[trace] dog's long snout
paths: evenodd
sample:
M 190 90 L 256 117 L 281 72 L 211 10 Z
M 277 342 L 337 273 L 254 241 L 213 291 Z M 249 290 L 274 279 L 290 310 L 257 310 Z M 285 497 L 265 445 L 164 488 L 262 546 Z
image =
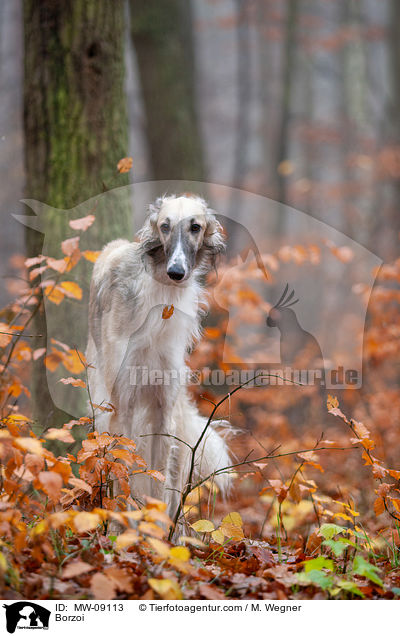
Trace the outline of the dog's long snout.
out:
M 173 280 L 179 281 L 183 279 L 185 275 L 185 271 L 182 265 L 178 264 L 174 264 L 167 269 L 167 273 L 169 277 Z
M 188 260 L 186 251 L 187 247 L 182 239 L 182 229 L 178 225 L 174 230 L 171 238 L 170 253 L 167 263 L 167 274 L 169 278 L 175 281 L 181 281 L 188 275 Z

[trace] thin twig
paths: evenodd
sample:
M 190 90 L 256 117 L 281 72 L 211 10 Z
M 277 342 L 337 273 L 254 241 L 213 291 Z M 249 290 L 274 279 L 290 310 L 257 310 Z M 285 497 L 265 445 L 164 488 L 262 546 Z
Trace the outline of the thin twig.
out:
M 33 338 L 39 338 L 44 337 L 43 334 L 37 334 L 31 335 L 20 333 L 13 333 L 2 331 L 0 331 L 0 334 L 7 335 L 14 337 Z
M 193 448 L 190 444 L 178 437 L 172 434 L 166 433 L 152 433 L 150 434 L 142 434 L 138 436 L 140 437 L 157 436 L 164 436 L 172 438 L 182 443 L 188 447 L 192 452 Z
M 90 387 L 88 377 L 88 365 L 87 361 L 83 361 L 79 351 L 77 347 L 75 347 L 75 350 L 80 361 L 85 370 L 86 390 L 87 388 L 88 397 L 91 408 L 92 414 L 92 429 L 94 432 L 95 428 L 95 410 L 91 395 Z

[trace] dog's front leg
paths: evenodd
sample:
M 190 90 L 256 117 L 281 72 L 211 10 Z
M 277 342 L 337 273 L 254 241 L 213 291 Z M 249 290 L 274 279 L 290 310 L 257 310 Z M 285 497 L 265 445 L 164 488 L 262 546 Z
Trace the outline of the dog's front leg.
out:
M 168 514 L 174 514 L 180 498 L 178 468 L 179 446 L 180 442 L 175 439 L 176 431 L 176 421 L 173 416 L 173 412 L 179 391 L 179 387 L 176 383 L 163 385 L 158 393 L 158 404 L 157 413 L 153 419 L 153 433 L 151 447 L 151 468 L 159 470 L 164 474 L 165 480 L 164 484 L 154 484 L 153 491 L 155 496 L 164 500 L 168 506 Z
M 176 432 L 175 420 L 173 419 L 171 414 L 168 421 L 164 423 L 165 429 L 169 437 L 165 437 L 168 441 L 167 460 L 165 473 L 164 498 L 167 504 L 167 512 L 171 517 L 175 514 L 180 498 L 181 494 L 179 490 L 180 481 L 179 476 L 179 466 L 178 462 L 179 458 L 179 446 L 180 442 L 174 439 Z
M 171 436 L 175 434 L 175 430 L 172 422 L 170 413 L 166 413 L 159 403 L 154 406 L 152 421 L 150 453 L 150 468 L 162 472 L 165 478 L 164 486 L 157 480 L 153 483 L 152 492 L 152 496 L 162 498 L 169 497 L 168 491 L 164 494 L 169 477 L 170 469 L 170 456 L 174 440 Z

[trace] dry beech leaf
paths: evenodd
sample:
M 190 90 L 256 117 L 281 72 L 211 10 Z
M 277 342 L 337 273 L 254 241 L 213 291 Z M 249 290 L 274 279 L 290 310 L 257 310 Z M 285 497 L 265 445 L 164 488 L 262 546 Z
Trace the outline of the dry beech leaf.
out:
M 115 549 L 119 550 L 130 547 L 139 541 L 139 536 L 137 532 L 133 529 L 129 529 L 117 537 L 115 544 Z
M 59 428 L 51 428 L 45 433 L 45 438 L 49 440 L 54 440 L 61 441 L 65 443 L 74 443 L 75 440 L 69 431 L 62 428 L 58 429 Z
M 84 532 L 92 530 L 96 528 L 101 521 L 100 516 L 96 513 L 84 512 L 80 512 L 73 518 L 74 525 L 78 533 L 79 532 Z
M 126 173 L 130 171 L 133 165 L 133 161 L 132 157 L 125 157 L 121 159 L 120 159 L 117 165 L 117 169 L 119 173 Z
M 54 502 L 58 501 L 61 493 L 61 489 L 63 485 L 63 481 L 61 475 L 55 472 L 49 471 L 40 471 L 38 478 L 45 491 Z
M 49 286 L 44 289 L 45 296 L 48 300 L 57 305 L 58 305 L 64 300 L 65 296 L 64 292 L 57 286 L 56 287 L 52 286 Z
M 32 281 L 38 276 L 47 270 L 47 265 L 45 265 L 34 269 L 29 272 L 29 280 Z
M 176 580 L 171 577 L 166 579 L 156 579 L 152 578 L 148 580 L 148 582 L 152 589 L 158 593 L 163 599 L 167 600 L 171 599 L 179 600 L 183 598 L 181 590 Z
M 374 508 L 375 515 L 378 516 L 382 514 L 385 510 L 385 506 L 384 501 L 382 497 L 377 497 L 374 502 L 373 508 Z
M 222 545 L 226 542 L 226 538 L 224 534 L 220 531 L 222 530 L 217 529 L 211 533 L 211 536 L 214 541 L 219 544 Z
M 34 265 L 40 264 L 44 260 L 47 258 L 41 254 L 40 256 L 26 259 L 24 262 L 25 266 L 28 268 Z
M 95 598 L 101 600 L 110 600 L 115 598 L 116 592 L 116 586 L 115 582 L 104 574 L 98 572 L 92 576 L 91 580 L 90 589 L 94 597 Z
M 127 466 L 132 466 L 135 461 L 135 457 L 132 453 L 132 452 L 126 449 L 111 449 L 110 454 L 116 458 L 126 462 Z
M 172 581 L 168 579 L 161 579 L 149 578 L 148 582 L 152 589 L 157 592 L 160 596 L 162 596 L 168 592 L 172 587 Z
M 136 521 L 141 520 L 143 517 L 143 510 L 131 510 L 133 511 L 128 511 L 121 513 L 124 518 L 126 519 L 130 519 Z
M 168 305 L 164 306 L 164 307 L 162 311 L 162 318 L 165 320 L 169 319 L 173 314 L 174 312 L 174 305 L 171 304 L 169 307 Z
M 398 513 L 400 513 L 400 499 L 391 498 L 391 502 L 393 506 Z
M 288 492 L 288 486 L 285 485 L 281 480 L 269 479 L 269 483 L 275 492 L 277 496 L 280 503 L 285 500 L 286 497 Z
M 112 581 L 116 588 L 119 592 L 131 593 L 133 589 L 132 584 L 131 578 L 127 572 L 119 567 L 110 567 L 104 572 L 107 577 Z
M 69 378 L 62 378 L 58 381 L 61 382 L 67 385 L 72 385 L 73 387 L 77 387 L 86 388 L 86 384 L 83 380 L 71 377 L 67 377 Z
M 213 599 L 218 600 L 226 600 L 227 596 L 214 585 L 204 583 L 199 585 L 199 591 L 200 595 L 206 599 L 213 600 Z
M 75 487 L 79 488 L 86 491 L 90 494 L 92 493 L 92 487 L 88 483 L 81 479 L 74 477 L 70 477 L 68 483 Z
M 46 354 L 46 349 L 44 346 L 43 348 L 39 348 L 34 351 L 32 356 L 35 361 L 39 359 L 45 352 Z
M 69 221 L 69 225 L 72 229 L 80 231 L 85 231 L 93 224 L 95 220 L 95 216 L 91 214 L 90 215 Z
M 140 532 L 144 533 L 142 534 L 147 534 L 156 538 L 162 539 L 164 536 L 164 532 L 162 528 L 151 522 L 141 521 L 138 527 Z
M 69 372 L 75 375 L 78 375 L 83 372 L 85 368 L 84 365 L 85 361 L 85 357 L 83 353 L 79 351 L 71 350 L 68 354 L 64 355 L 62 359 L 63 364 Z
M 54 372 L 62 361 L 63 361 L 64 357 L 64 353 L 56 350 L 53 350 L 52 352 L 45 356 L 45 366 L 52 372 Z
M 83 292 L 79 285 L 75 282 L 71 281 L 65 281 L 61 282 L 59 286 L 68 298 L 73 298 L 78 300 L 82 299 Z
M 90 262 L 95 263 L 97 260 L 101 252 L 99 251 L 86 250 L 82 252 L 83 257 Z
M 393 487 L 392 484 L 385 483 L 381 483 L 378 487 L 377 492 L 378 496 L 383 497 L 387 496 L 390 491 L 392 488 Z
M 353 427 L 357 435 L 361 438 L 369 438 L 370 436 L 370 432 L 367 428 L 362 422 L 358 422 L 354 420 L 352 420 Z
M 65 255 L 70 257 L 71 256 L 79 249 L 79 244 L 80 238 L 78 235 L 77 237 L 73 237 L 65 240 L 61 243 L 61 247 L 62 251 Z
M 238 512 L 231 512 L 223 519 L 222 524 L 231 524 L 238 527 L 242 527 L 243 526 L 243 522 L 241 516 Z
M 63 579 L 67 579 L 76 577 L 82 574 L 87 573 L 93 570 L 95 567 L 81 560 L 79 560 L 72 562 L 68 563 L 63 570 L 61 577 Z
M 183 535 L 179 537 L 179 541 L 184 544 L 188 544 L 198 548 L 207 549 L 207 545 L 202 541 L 201 540 L 194 537 L 186 536 Z
M 188 548 L 180 546 L 176 546 L 178 547 L 172 547 L 170 550 L 170 561 L 173 562 L 176 560 L 185 562 L 189 560 L 190 556 L 190 552 Z
M 6 417 L 7 421 L 15 422 L 18 423 L 22 422 L 26 422 L 30 421 L 28 417 L 24 415 L 19 413 L 15 413 L 8 416 Z
M 167 506 L 168 505 L 164 502 L 147 495 L 144 496 L 146 503 L 146 508 L 148 509 L 155 508 L 161 511 L 162 512 L 166 510 Z M 134 447 L 135 449 L 135 444 Z
M 150 469 L 146 471 L 146 474 L 148 474 L 158 481 L 164 482 L 166 478 L 160 471 Z
M 216 529 L 214 525 L 211 521 L 204 519 L 196 521 L 192 524 L 191 525 L 191 526 L 195 531 L 200 533 L 205 532 L 212 532 Z
M 23 450 L 27 451 L 30 453 L 38 455 L 43 455 L 43 449 L 41 443 L 37 439 L 30 437 L 19 437 L 14 440 L 14 444 Z
M 51 527 L 55 529 L 60 528 L 58 527 L 65 526 L 70 520 L 71 516 L 70 512 L 65 511 L 63 512 L 57 512 L 50 515 L 48 519 Z
M 233 524 L 226 523 L 222 523 L 220 529 L 221 533 L 226 537 L 230 539 L 236 540 L 240 540 L 244 538 L 244 534 L 242 528 L 239 527 Z
M 64 273 L 66 271 L 67 267 L 67 263 L 65 259 L 55 259 L 51 257 L 47 257 L 47 263 L 49 267 L 60 273 Z
M 376 463 L 372 463 L 372 472 L 374 477 L 378 479 L 380 479 L 384 478 L 387 474 L 387 469 L 383 467 Z
M 55 462 L 51 468 L 53 472 L 55 472 L 59 473 L 62 477 L 65 483 L 67 483 L 69 478 L 71 477 L 72 471 L 71 467 L 67 460 L 68 459 L 62 458 Z
M 327 407 L 328 411 L 329 411 L 335 408 L 338 408 L 339 404 L 339 402 L 336 396 L 332 396 L 329 394 L 328 393 L 327 403 Z
M 153 548 L 162 559 L 166 559 L 169 558 L 170 554 L 170 547 L 164 542 L 152 537 L 148 537 L 146 540 L 149 545 Z

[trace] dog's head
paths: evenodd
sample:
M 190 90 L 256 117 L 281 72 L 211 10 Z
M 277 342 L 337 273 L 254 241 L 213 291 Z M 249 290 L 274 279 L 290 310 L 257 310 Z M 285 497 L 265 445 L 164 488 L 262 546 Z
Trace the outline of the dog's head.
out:
M 190 278 L 193 272 L 204 273 L 215 265 L 216 256 L 226 248 L 221 226 L 204 200 L 199 197 L 186 195 L 178 196 L 173 195 L 158 198 L 149 208 L 150 213 L 142 229 L 139 233 L 139 238 L 145 254 L 152 259 L 153 264 L 157 267 L 158 275 L 166 274 L 166 279 L 176 284 L 180 284 Z

